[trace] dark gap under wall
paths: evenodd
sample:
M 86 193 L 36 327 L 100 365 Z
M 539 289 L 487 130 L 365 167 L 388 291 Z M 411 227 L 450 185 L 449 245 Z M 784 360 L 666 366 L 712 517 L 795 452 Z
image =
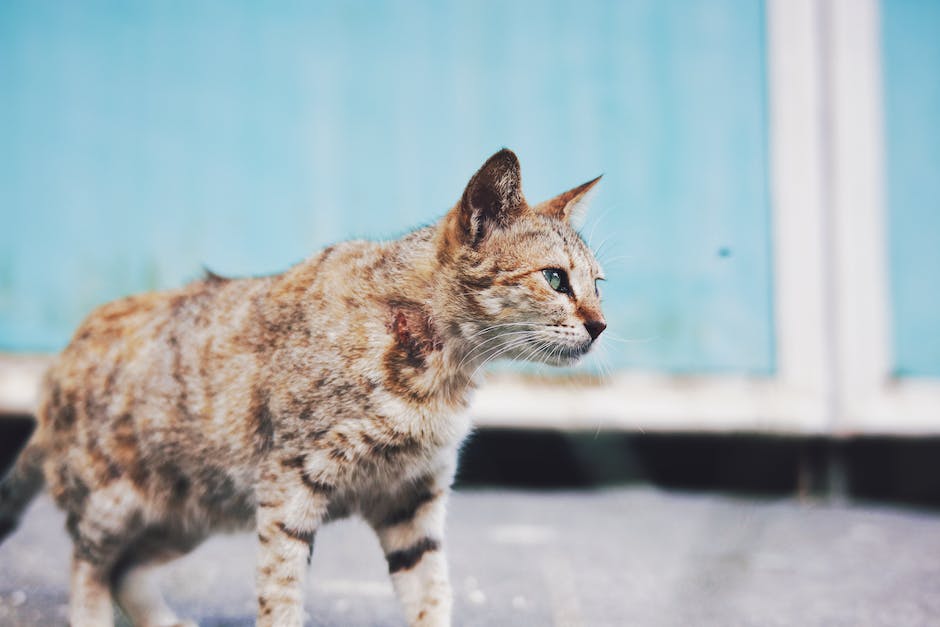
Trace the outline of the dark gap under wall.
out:
M 668 489 L 727 492 L 741 494 L 789 496 L 798 494 L 814 496 L 836 495 L 863 501 L 876 501 L 925 507 L 940 507 L 940 438 L 859 437 L 842 440 L 819 438 L 749 435 L 601 433 L 484 429 L 476 431 L 463 450 L 457 485 L 466 487 L 497 486 L 537 489 L 571 489 L 633 484 L 651 484 Z
M 498 429 L 479 429 L 471 437 L 463 448 L 457 482 L 458 487 L 502 487 L 532 489 L 583 489 L 619 485 L 644 484 L 687 491 L 713 491 L 766 496 L 825 495 L 832 489 L 851 499 L 940 508 L 940 438 L 903 438 L 871 437 L 836 440 L 817 438 L 748 435 L 599 433 Z M 30 417 L 0 417 L 0 471 L 4 474 L 34 428 Z
M 0 476 L 4 476 L 12 465 L 16 456 L 24 445 L 34 429 L 35 423 L 32 417 L 0 416 Z

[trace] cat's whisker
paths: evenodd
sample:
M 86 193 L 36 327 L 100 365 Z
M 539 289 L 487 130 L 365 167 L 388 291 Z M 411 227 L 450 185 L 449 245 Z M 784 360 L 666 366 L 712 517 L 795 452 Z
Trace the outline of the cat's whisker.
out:
M 474 346 L 464 357 L 458 364 L 457 369 L 459 370 L 462 365 L 468 361 L 476 352 L 479 357 L 479 351 L 486 345 L 504 338 L 508 336 L 516 336 L 533 333 L 531 330 L 524 330 L 522 331 L 515 331 L 505 332 L 499 335 L 489 338 Z M 492 345 L 485 350 L 493 349 Z
M 604 246 L 608 244 L 611 240 L 612 235 L 607 235 L 601 242 L 597 247 L 593 248 L 593 252 L 595 257 L 598 261 L 602 261 L 601 256 Z
M 494 361 L 502 355 L 530 341 L 529 337 L 523 337 L 523 338 L 515 340 L 506 345 L 500 347 L 487 357 L 477 367 L 470 376 L 468 380 L 472 382 L 475 378 L 478 372 L 488 364 Z
M 530 362 L 532 356 L 538 351 L 537 341 L 532 342 L 528 348 L 523 347 L 522 351 L 517 355 L 516 360 L 520 362 Z
M 489 363 L 494 360 L 500 355 L 508 351 L 505 347 L 503 350 L 497 353 L 491 358 L 485 360 L 478 366 L 474 370 L 468 378 L 467 387 L 471 384 L 476 380 L 477 373 Z
M 535 352 L 526 355 L 526 360 L 536 356 L 541 357 L 539 364 L 539 371 L 540 373 L 545 365 L 552 364 L 556 352 L 560 352 L 564 347 L 561 345 L 548 340 L 539 340 Z
M 501 323 L 489 326 L 475 332 L 464 339 L 468 340 L 491 331 L 499 328 L 523 326 L 530 327 L 541 327 L 545 325 L 539 323 L 517 322 L 511 322 L 507 323 Z
M 600 350 L 597 363 L 601 372 L 601 382 L 605 383 L 610 381 L 612 377 L 612 372 L 609 361 L 609 350 L 607 344 L 598 345 Z
M 484 337 L 478 341 L 475 345 L 476 346 L 506 337 L 526 333 L 535 333 L 538 329 L 530 328 L 525 328 L 511 327 L 507 330 L 503 329 L 488 337 Z M 471 340 L 476 338 L 470 337 Z
M 556 345 L 551 347 L 546 356 L 546 360 L 548 363 L 552 363 L 561 356 L 561 351 L 565 348 L 560 345 Z
M 500 323 L 488 326 L 476 331 L 465 339 L 469 339 L 496 329 L 510 327 L 517 327 L 521 326 L 528 327 L 536 327 L 545 326 L 539 323 L 521 322 L 508 322 L 506 323 Z
M 609 214 L 614 208 L 614 206 L 610 206 L 597 213 L 595 218 L 594 218 L 590 233 L 586 239 L 587 243 L 590 245 L 593 240 L 594 234 L 598 225 L 605 221 L 606 218 Z
M 618 255 L 613 257 L 607 258 L 598 258 L 598 262 L 605 267 L 613 267 L 621 264 L 621 262 L 634 260 L 638 257 L 635 255 Z M 621 267 L 627 267 L 624 263 Z
M 600 371 L 599 383 L 606 386 L 612 379 L 612 372 L 609 361 L 609 353 L 607 345 L 603 344 L 599 345 L 599 352 L 597 362 L 596 362 Z M 594 435 L 595 440 L 597 438 L 601 429 L 601 423 L 598 419 Z
M 524 361 L 530 361 L 534 357 L 543 353 L 544 347 L 547 343 L 547 341 L 543 339 L 536 339 L 533 343 L 533 348 L 520 358 Z
M 494 359 L 493 354 L 501 354 L 518 346 L 527 343 L 531 338 L 527 335 L 531 332 L 518 332 L 525 334 L 522 338 L 516 338 L 505 344 L 487 348 L 484 352 L 477 356 L 479 357 L 483 357 L 483 362 L 477 368 L 471 376 L 471 380 L 481 366 Z
M 613 241 L 613 235 L 607 235 L 596 248 L 593 249 L 594 254 L 594 258 L 600 263 L 606 265 L 607 261 L 603 257 L 604 251 L 604 247 L 612 241 Z
M 519 335 L 525 333 L 534 333 L 545 325 L 532 323 L 506 323 L 493 326 L 473 334 L 465 339 L 472 340 L 477 337 L 496 330 L 497 328 L 504 329 L 508 328 L 513 329 L 508 331 L 503 330 L 492 336 L 484 339 L 470 349 L 470 354 L 480 347 L 505 337 Z
M 474 348 L 479 347 L 491 342 L 510 336 L 514 336 L 526 333 L 533 333 L 534 331 L 530 329 L 521 329 L 523 330 L 508 331 L 504 331 L 496 335 L 480 340 L 480 342 L 474 345 Z
M 605 247 L 611 244 L 617 245 L 618 248 L 614 248 L 612 252 L 618 252 L 619 246 L 622 246 L 623 242 L 615 238 L 615 233 L 608 233 L 598 246 L 592 247 L 592 251 L 598 261 L 603 264 L 606 264 L 608 260 L 603 257 L 606 254 Z
M 536 364 L 537 374 L 541 375 L 543 372 L 546 365 L 546 357 L 547 359 L 546 348 L 551 344 L 545 340 L 537 340 L 534 350 L 532 353 L 526 355 L 526 360 L 534 360 L 534 358 L 541 358 L 533 362 Z
M 659 340 L 660 336 L 650 336 L 643 338 L 623 338 L 607 332 L 603 336 L 605 340 L 608 340 L 618 342 L 625 344 L 640 344 L 647 343 Z

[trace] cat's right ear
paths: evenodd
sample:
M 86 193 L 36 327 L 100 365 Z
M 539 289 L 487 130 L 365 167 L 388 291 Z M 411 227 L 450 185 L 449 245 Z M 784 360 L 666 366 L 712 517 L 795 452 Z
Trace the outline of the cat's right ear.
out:
M 541 203 L 533 207 L 534 212 L 571 223 L 575 228 L 579 228 L 583 222 L 585 210 L 585 199 L 601 178 L 601 175 L 579 186 L 565 192 L 547 201 Z
M 452 217 L 451 225 L 457 240 L 466 245 L 475 246 L 493 229 L 507 226 L 527 209 L 527 205 L 522 192 L 519 160 L 511 150 L 503 149 L 489 158 L 470 180 Z

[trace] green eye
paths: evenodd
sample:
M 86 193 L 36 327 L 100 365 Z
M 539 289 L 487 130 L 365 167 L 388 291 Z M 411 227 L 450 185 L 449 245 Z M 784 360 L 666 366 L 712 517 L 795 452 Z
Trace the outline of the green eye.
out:
M 551 288 L 556 291 L 563 293 L 568 293 L 570 290 L 567 278 L 565 271 L 557 268 L 549 268 L 542 271 L 545 278 Z

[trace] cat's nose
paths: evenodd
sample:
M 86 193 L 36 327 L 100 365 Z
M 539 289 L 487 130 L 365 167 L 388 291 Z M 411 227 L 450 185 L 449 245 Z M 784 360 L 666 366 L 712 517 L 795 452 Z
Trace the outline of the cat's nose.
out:
M 597 320 L 590 320 L 585 322 L 584 325 L 592 340 L 595 340 L 607 327 L 606 323 L 602 318 Z

